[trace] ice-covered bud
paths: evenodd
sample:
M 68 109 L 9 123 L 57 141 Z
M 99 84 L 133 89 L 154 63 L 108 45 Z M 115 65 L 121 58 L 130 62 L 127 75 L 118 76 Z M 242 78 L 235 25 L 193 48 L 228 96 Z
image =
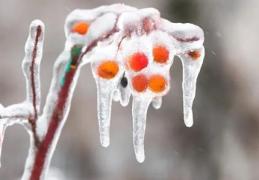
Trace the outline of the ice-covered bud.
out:
M 77 23 L 73 26 L 73 27 L 71 31 L 73 33 L 77 33 L 81 35 L 84 35 L 88 32 L 89 24 L 85 22 L 79 22 Z
M 110 79 L 114 78 L 117 74 L 119 70 L 119 67 L 116 61 L 108 60 L 106 61 L 105 61 L 99 64 L 97 69 L 97 73 L 99 77 L 106 79 Z
M 149 86 L 150 90 L 154 92 L 155 93 L 159 93 L 165 90 L 167 83 L 165 79 L 162 75 L 154 75 L 150 77 L 149 82 Z
M 189 51 L 187 52 L 187 56 L 192 60 L 194 60 L 194 61 L 198 59 L 201 55 L 199 52 L 200 51 L 194 50 Z
M 140 71 L 148 66 L 148 60 L 147 56 L 144 53 L 138 52 L 136 53 L 135 53 L 128 58 L 127 62 L 130 68 L 131 69 L 136 72 Z
M 155 62 L 160 63 L 166 63 L 168 61 L 169 57 L 169 50 L 164 46 L 158 45 L 154 47 L 153 50 L 153 57 Z
M 135 91 L 140 93 L 141 92 L 147 91 L 146 90 L 148 86 L 148 80 L 147 76 L 143 74 L 140 74 L 132 78 L 132 86 Z

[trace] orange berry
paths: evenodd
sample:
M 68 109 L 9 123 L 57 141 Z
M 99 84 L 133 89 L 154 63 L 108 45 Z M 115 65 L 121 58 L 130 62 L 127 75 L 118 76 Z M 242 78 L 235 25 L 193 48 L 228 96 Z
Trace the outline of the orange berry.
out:
M 149 87 L 153 92 L 158 93 L 163 92 L 161 91 L 165 90 L 166 86 L 166 82 L 165 78 L 161 75 L 154 75 L 150 78 L 149 83 Z
M 142 69 L 146 68 L 148 64 L 148 60 L 147 56 L 143 53 L 138 53 L 140 52 L 136 53 L 131 56 L 130 55 L 129 61 L 129 65 L 131 69 L 137 72 L 142 70 Z
M 85 22 L 79 22 L 75 24 L 71 31 L 73 33 L 77 33 L 81 35 L 84 35 L 88 32 L 89 24 Z
M 99 65 L 97 69 L 97 73 L 99 76 L 100 77 L 106 79 L 110 79 L 114 78 L 117 74 L 119 70 L 119 66 L 118 66 L 117 62 L 113 61 L 106 61 L 99 64 Z
M 153 49 L 153 55 L 154 61 L 158 62 L 159 63 L 166 63 L 169 58 L 169 53 L 168 49 L 164 46 L 155 46 Z
M 132 78 L 132 85 L 134 89 L 138 92 L 142 92 L 146 90 L 148 85 L 148 78 L 145 76 L 147 75 L 141 74 L 138 75 Z
M 199 52 L 195 50 L 196 51 L 188 51 L 187 53 L 190 58 L 195 61 L 196 60 L 201 56 Z

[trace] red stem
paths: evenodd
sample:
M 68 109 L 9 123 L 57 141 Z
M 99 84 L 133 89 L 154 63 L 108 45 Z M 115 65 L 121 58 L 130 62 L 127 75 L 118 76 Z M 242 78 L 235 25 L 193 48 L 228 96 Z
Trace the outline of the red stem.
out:
M 32 102 L 34 110 L 34 116 L 35 120 L 37 119 L 38 115 L 37 109 L 36 106 L 36 97 L 35 80 L 35 75 L 34 71 L 35 67 L 35 63 L 37 55 L 37 47 L 39 39 L 40 36 L 42 32 L 41 27 L 42 26 L 38 26 L 36 30 L 36 36 L 33 50 L 32 55 L 32 60 L 30 70 L 31 74 L 30 78 L 31 76 L 31 81 L 32 93 L 33 97 L 32 98 Z
M 67 72 L 64 85 L 61 89 L 58 95 L 58 99 L 52 115 L 50 121 L 49 127 L 46 135 L 42 141 L 37 148 L 37 150 L 33 167 L 31 175 L 30 180 L 39 180 L 43 170 L 46 159 L 47 154 L 50 147 L 54 138 L 56 132 L 58 128 L 64 114 L 64 110 L 68 96 L 71 84 L 74 78 L 74 76 L 78 67 L 78 63 L 75 69 L 71 69 Z
M 35 63 L 37 56 L 37 52 L 38 48 L 37 48 L 40 35 L 42 34 L 42 31 L 41 26 L 38 26 L 36 30 L 36 34 L 33 51 L 32 53 L 32 57 L 30 69 L 31 86 L 32 90 L 32 102 L 34 113 L 34 117 L 29 119 L 29 123 L 31 124 L 33 134 L 35 141 L 36 146 L 37 146 L 39 142 L 38 138 L 36 134 L 36 121 L 38 118 L 38 112 L 36 103 L 37 99 L 36 95 L 35 78 L 35 71 L 34 73 L 35 67 Z
M 201 40 L 199 38 L 195 36 L 190 38 L 183 38 L 172 35 L 174 39 L 175 38 L 177 41 L 182 42 L 189 42 L 187 43 L 191 42 L 198 41 Z

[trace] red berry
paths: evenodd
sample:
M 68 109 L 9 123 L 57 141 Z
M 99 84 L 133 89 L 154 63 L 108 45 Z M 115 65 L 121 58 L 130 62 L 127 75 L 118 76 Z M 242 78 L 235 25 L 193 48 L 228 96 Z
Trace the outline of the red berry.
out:
M 166 63 L 169 58 L 169 52 L 167 48 L 163 46 L 155 46 L 153 49 L 153 55 L 154 61 L 156 61 L 158 63 Z
M 100 77 L 106 79 L 110 79 L 114 78 L 117 74 L 119 70 L 119 66 L 118 66 L 117 62 L 109 60 L 107 61 L 105 61 L 100 64 L 97 69 L 97 73 L 99 76 Z
M 138 72 L 147 67 L 148 63 L 148 59 L 146 55 L 143 53 L 138 53 L 140 52 L 136 53 L 135 53 L 131 56 L 130 56 L 128 60 L 130 68 L 134 71 Z
M 164 77 L 160 75 L 154 75 L 150 78 L 149 83 L 149 87 L 153 92 L 158 93 L 159 93 L 165 90 L 166 86 L 166 81 Z
M 139 92 L 143 92 L 147 89 L 148 85 L 148 78 L 145 76 L 147 75 L 141 74 L 138 75 L 132 78 L 132 85 L 135 91 Z

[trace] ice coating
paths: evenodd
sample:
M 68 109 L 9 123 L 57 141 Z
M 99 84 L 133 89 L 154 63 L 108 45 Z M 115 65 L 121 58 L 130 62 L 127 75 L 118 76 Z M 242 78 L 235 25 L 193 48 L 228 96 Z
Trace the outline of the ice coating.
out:
M 139 162 L 143 162 L 145 158 L 144 149 L 144 141 L 147 118 L 147 111 L 151 101 L 154 109 L 159 109 L 162 104 L 162 97 L 169 93 L 172 81 L 170 75 L 170 69 L 174 61 L 174 56 L 180 57 L 183 65 L 183 87 L 184 121 L 187 127 L 191 127 L 193 123 L 193 113 L 192 108 L 195 95 L 197 78 L 201 68 L 205 54 L 203 45 L 204 35 L 201 28 L 192 24 L 173 23 L 160 17 L 159 11 L 153 8 L 139 9 L 122 4 L 116 4 L 108 6 L 103 6 L 93 9 L 72 11 L 68 16 L 65 22 L 65 30 L 66 40 L 64 49 L 57 58 L 53 71 L 53 77 L 50 88 L 42 114 L 40 114 L 40 103 L 41 99 L 40 86 L 40 64 L 42 57 L 43 45 L 45 30 L 44 25 L 40 20 L 36 20 L 31 23 L 29 34 L 25 47 L 25 55 L 22 66 L 26 81 L 26 98 L 24 102 L 5 107 L 0 104 L 0 153 L 1 151 L 5 128 L 15 123 L 23 124 L 30 136 L 31 140 L 30 148 L 22 180 L 44 179 L 63 126 L 67 120 L 72 98 L 80 72 L 81 66 L 90 63 L 92 71 L 97 87 L 97 98 L 98 120 L 101 144 L 105 147 L 109 146 L 110 142 L 109 136 L 112 105 L 112 100 L 120 102 L 122 106 L 128 106 L 132 94 L 133 100 L 132 108 L 133 130 L 133 141 L 136 157 Z
M 202 29 L 195 25 L 191 24 L 172 23 L 160 17 L 160 12 L 152 8 L 140 9 L 132 8 L 122 4 L 116 4 L 116 5 L 100 7 L 92 10 L 76 10 L 70 13 L 66 21 L 66 34 L 70 34 L 70 32 L 76 22 L 83 21 L 89 23 L 89 34 L 80 37 L 85 41 L 86 48 L 90 49 L 89 53 L 84 55 L 85 62 L 91 62 L 93 74 L 97 85 L 98 107 L 98 118 L 101 144 L 105 147 L 109 145 L 109 135 L 111 112 L 112 98 L 115 102 L 120 100 L 122 106 L 128 105 L 131 94 L 134 96 L 132 111 L 134 132 L 134 143 L 136 155 L 139 162 L 144 161 L 144 132 L 146 119 L 141 112 L 146 112 L 145 110 L 141 111 L 135 107 L 144 106 L 142 109 L 147 109 L 151 101 L 154 109 L 159 109 L 162 104 L 162 97 L 168 93 L 171 85 L 170 68 L 173 64 L 174 56 L 179 56 L 183 64 L 183 89 L 184 111 L 184 123 L 189 127 L 193 125 L 192 105 L 194 100 L 197 77 L 201 67 L 204 56 L 203 44 L 204 36 Z M 115 76 L 112 66 L 103 68 L 100 74 L 96 73 L 97 65 L 108 60 L 113 60 L 118 64 L 119 70 Z M 91 45 L 87 39 L 97 39 L 98 44 L 95 48 L 91 48 Z M 107 24 L 101 29 L 96 29 L 97 24 L 103 24 Z M 199 57 L 194 58 L 196 51 L 199 52 Z M 110 45 L 114 49 L 107 51 Z M 120 6 L 120 11 L 115 10 Z M 142 123 L 142 126 L 135 125 Z
M 56 62 L 54 69 L 56 80 L 53 80 L 50 89 L 50 93 L 48 95 L 47 101 L 42 115 L 37 123 L 37 134 L 40 139 L 40 144 L 35 156 L 36 161 L 35 162 L 32 171 L 31 179 L 42 176 L 44 178 L 47 170 L 50 163 L 50 160 L 53 154 L 58 139 L 69 112 L 73 93 L 77 82 L 81 67 L 80 60 L 80 56 L 82 47 L 79 45 L 73 45 L 71 50 L 69 54 L 66 53 L 66 48 L 61 54 Z M 44 162 L 36 160 L 39 159 L 43 156 L 47 156 Z M 41 128 L 45 128 L 46 127 L 47 131 L 42 131 Z M 42 170 L 43 176 L 38 172 Z M 24 173 L 24 179 L 26 179 L 26 175 Z M 51 109 L 45 107 L 53 107 Z M 62 57 L 67 59 L 61 59 Z
M 64 76 L 65 70 L 68 64 L 68 61 L 70 57 L 70 51 L 68 47 L 63 50 L 63 51 L 59 56 L 56 61 L 54 65 L 54 70 L 53 77 L 50 88 L 50 92 L 47 97 L 46 104 L 44 107 L 43 112 L 43 113 L 39 118 L 37 122 L 37 133 L 41 138 L 46 134 L 47 128 L 50 122 L 50 120 L 56 104 L 54 103 L 56 102 L 58 98 L 57 94 L 58 94 L 61 88 L 62 80 Z
M 40 102 L 41 98 L 40 89 L 40 77 L 39 73 L 40 69 L 39 69 L 42 57 L 43 47 L 44 34 L 41 32 L 44 32 L 44 25 L 40 20 L 36 20 L 31 23 L 29 36 L 25 45 L 25 56 L 22 65 L 24 76 L 25 74 L 26 80 L 27 97 L 26 101 L 31 102 L 33 106 L 34 110 L 34 116 L 38 116 Z

